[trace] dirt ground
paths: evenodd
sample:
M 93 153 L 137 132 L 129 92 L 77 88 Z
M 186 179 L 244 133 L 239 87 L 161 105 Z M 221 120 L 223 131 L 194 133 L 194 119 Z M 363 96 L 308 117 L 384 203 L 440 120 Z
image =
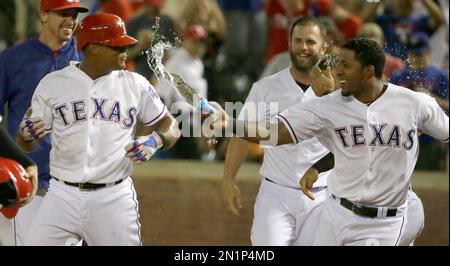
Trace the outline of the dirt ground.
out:
M 419 246 L 428 245 L 449 245 L 449 195 L 448 191 L 437 191 L 421 189 L 416 189 L 416 193 L 422 200 L 425 212 L 425 226 L 420 236 L 416 240 L 415 245 Z
M 169 163 L 161 161 L 156 162 L 138 170 L 134 179 L 139 199 L 142 229 L 142 236 L 144 245 L 197 245 L 201 246 L 210 245 L 250 245 L 249 235 L 253 216 L 253 205 L 259 186 L 258 165 L 246 165 L 241 170 L 237 180 L 243 199 L 244 207 L 240 216 L 236 217 L 226 212 L 222 204 L 221 185 L 222 164 L 205 164 L 190 162 Z M 412 181 L 414 190 L 422 200 L 425 211 L 425 227 L 422 233 L 416 241 L 416 245 L 448 245 L 449 211 L 448 173 L 424 173 L 414 173 Z
M 237 183 L 240 188 L 244 207 L 240 216 L 234 216 L 226 212 L 222 202 L 221 183 L 223 164 L 219 163 L 205 163 L 189 161 L 153 161 L 136 168 L 136 174 L 133 178 L 139 199 L 140 222 L 142 226 L 141 232 L 144 245 L 167 245 L 171 246 L 186 245 L 200 246 L 217 245 L 229 246 L 242 245 L 250 245 L 249 236 L 252 222 L 254 201 L 259 187 L 258 164 L 245 164 L 241 169 L 237 178 Z M 422 200 L 425 211 L 425 227 L 415 244 L 421 246 L 438 245 L 449 246 L 449 182 L 448 173 L 415 172 L 412 179 L 413 189 Z M 13 240 L 9 237 L 10 224 L 0 217 L 0 245 L 11 245 Z

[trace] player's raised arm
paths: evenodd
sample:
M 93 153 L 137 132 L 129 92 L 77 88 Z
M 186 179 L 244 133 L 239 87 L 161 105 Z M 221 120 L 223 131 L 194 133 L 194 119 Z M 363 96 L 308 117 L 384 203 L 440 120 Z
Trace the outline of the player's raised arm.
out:
M 211 124 L 211 126 L 214 130 L 219 131 L 231 132 L 238 137 L 254 143 L 263 143 L 266 145 L 274 146 L 293 143 L 295 142 L 292 138 L 289 131 L 283 123 L 279 123 L 276 119 L 270 122 L 262 121 L 257 121 L 255 122 L 251 121 L 237 120 L 229 116 L 217 102 L 210 102 L 220 113 Z

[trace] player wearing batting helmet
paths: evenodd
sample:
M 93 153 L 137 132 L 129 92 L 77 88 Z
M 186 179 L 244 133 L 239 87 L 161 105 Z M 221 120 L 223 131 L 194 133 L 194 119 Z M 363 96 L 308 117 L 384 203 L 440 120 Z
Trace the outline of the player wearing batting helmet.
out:
M 134 163 L 146 162 L 157 150 L 171 147 L 181 135 L 177 123 L 164 106 L 154 88 L 143 76 L 123 70 L 127 56 L 127 47 L 136 43 L 135 39 L 127 35 L 124 23 L 118 16 L 106 13 L 89 15 L 81 22 L 76 32 L 78 51 L 83 51 L 84 57 L 79 64 L 71 65 L 47 75 L 39 83 L 32 99 L 32 113 L 25 120 L 26 127 L 20 133 L 21 144 L 24 149 L 33 149 L 37 139 L 41 141 L 47 133 L 51 132 L 53 147 L 50 158 L 51 189 L 44 198 L 39 214 L 32 228 L 34 234 L 28 234 L 25 240 L 25 245 L 63 245 L 73 238 L 84 238 L 89 245 L 141 245 L 137 197 L 131 177 Z M 141 121 L 149 135 L 135 139 L 134 133 L 137 120 Z

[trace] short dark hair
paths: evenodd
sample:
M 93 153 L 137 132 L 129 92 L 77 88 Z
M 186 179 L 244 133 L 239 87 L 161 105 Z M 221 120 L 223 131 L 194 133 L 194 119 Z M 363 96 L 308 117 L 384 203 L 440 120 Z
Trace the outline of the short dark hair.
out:
M 367 66 L 372 65 L 375 70 L 375 76 L 380 79 L 382 78 L 383 71 L 385 63 L 385 54 L 382 47 L 375 41 L 369 39 L 363 38 L 356 38 L 344 44 L 341 48 L 354 51 L 356 60 L 361 63 L 362 66 Z
M 290 29 L 289 36 L 289 40 L 291 39 L 294 28 L 299 25 L 303 26 L 310 25 L 314 25 L 318 27 L 319 28 L 322 39 L 325 41 L 327 36 L 327 30 L 325 26 L 316 18 L 312 16 L 301 16 L 292 23 Z

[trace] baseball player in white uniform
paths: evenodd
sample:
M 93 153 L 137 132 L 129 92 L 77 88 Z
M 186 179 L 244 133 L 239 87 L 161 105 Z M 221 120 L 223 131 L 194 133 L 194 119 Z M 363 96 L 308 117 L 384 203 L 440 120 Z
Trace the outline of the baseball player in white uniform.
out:
M 424 211 L 422 201 L 412 189 L 409 189 L 407 197 L 407 222 L 404 229 L 405 229 L 400 238 L 399 245 L 402 246 L 414 245 L 414 241 L 420 234 L 424 227 Z M 312 189 L 313 185 L 316 181 L 320 182 L 318 176 L 318 172 L 311 168 L 307 172 L 302 178 L 300 183 L 302 186 L 302 190 L 306 196 L 314 200 L 314 196 L 308 191 Z M 309 213 L 308 218 L 304 223 L 300 234 L 305 235 L 303 231 L 308 232 L 312 230 L 316 230 L 320 216 L 321 205 L 319 206 Z M 331 67 L 331 72 L 335 80 L 335 87 L 339 87 L 339 80 L 337 76 L 335 67 Z M 339 49 L 328 49 L 326 53 L 331 53 L 333 57 L 336 57 Z
M 140 162 L 148 160 L 158 149 L 168 148 L 174 144 L 180 135 L 176 121 L 167 111 L 155 90 L 145 78 L 135 73 L 124 71 L 127 47 L 138 42 L 127 35 L 123 21 L 118 16 L 104 13 L 87 16 L 80 24 L 76 32 L 78 50 L 86 56 L 80 64 L 70 66 L 47 75 L 40 82 L 32 98 L 32 118 L 26 117 L 21 125 L 21 145 L 26 149 L 32 148 L 35 139 L 39 139 L 49 131 L 53 144 L 50 156 L 50 173 L 52 177 L 49 191 L 44 199 L 36 221 L 25 240 L 25 245 L 64 245 L 74 240 L 85 239 L 89 245 L 141 245 L 137 197 L 131 178 L 133 161 Z M 137 119 L 144 123 L 152 134 L 133 140 Z
M 303 223 L 313 209 L 326 198 L 326 179 L 328 172 L 322 173 L 318 182 L 314 184 L 314 189 L 316 200 L 312 201 L 305 197 L 300 190 L 299 181 L 306 171 L 329 152 L 315 137 L 297 145 L 286 145 L 278 147 L 265 147 L 263 163 L 260 170 L 261 184 L 254 208 L 254 217 L 251 232 L 251 239 L 252 245 L 311 245 L 314 235 L 314 231 L 308 230 L 305 235 L 298 236 Z M 253 85 L 245 104 L 239 115 L 239 120 L 260 121 L 269 121 L 272 117 L 294 105 L 322 95 L 325 86 L 314 86 L 315 90 L 310 86 L 317 78 L 313 70 L 318 64 L 326 49 L 325 37 L 325 28 L 313 17 L 302 17 L 292 24 L 289 42 L 292 61 L 292 66 L 259 81 Z M 232 137 L 229 142 L 225 160 L 223 182 L 222 186 L 225 205 L 233 214 L 238 215 L 241 201 L 239 190 L 234 182 L 238 169 L 245 159 L 249 148 L 249 143 L 237 137 Z M 333 88 L 326 86 L 327 90 Z
M 230 119 L 221 108 L 222 116 L 213 123 L 214 128 L 245 128 L 239 136 L 254 142 L 269 140 L 274 145 L 300 142 L 315 137 L 329 150 L 335 155 L 335 166 L 328 179 L 328 188 L 330 195 L 324 203 L 315 239 L 313 245 L 398 245 L 406 222 L 407 203 L 406 202 L 410 180 L 418 155 L 418 135 L 425 133 L 444 142 L 448 142 L 449 134 L 448 117 L 432 97 L 425 94 L 412 91 L 406 88 L 383 82 L 384 53 L 381 47 L 374 41 L 365 39 L 357 39 L 346 43 L 340 53 L 341 58 L 337 68 L 337 74 L 341 84 L 341 89 L 328 95 L 296 105 L 281 113 L 270 123 L 257 123 Z M 257 130 L 256 136 L 249 135 L 253 130 Z M 219 105 L 213 104 L 219 109 Z

